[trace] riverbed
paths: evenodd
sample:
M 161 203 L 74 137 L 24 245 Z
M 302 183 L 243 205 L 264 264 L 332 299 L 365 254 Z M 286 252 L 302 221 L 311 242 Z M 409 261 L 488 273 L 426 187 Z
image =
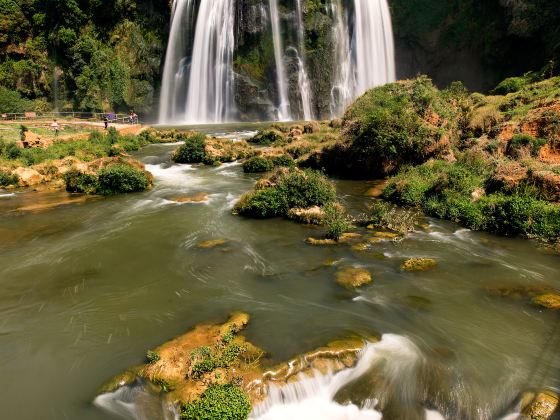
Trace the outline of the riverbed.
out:
M 149 145 L 136 155 L 155 177 L 154 188 L 143 193 L 104 198 L 86 198 L 59 192 L 0 192 L 0 417 L 8 419 L 107 419 L 114 415 L 93 404 L 97 389 L 109 378 L 144 360 L 145 352 L 207 320 L 223 321 L 233 311 L 247 311 L 252 317 L 246 333 L 249 340 L 269 352 L 272 359 L 279 362 L 350 334 L 395 340 L 409 349 L 433 371 L 441 372 L 442 405 L 430 408 L 466 418 L 472 413 L 485 420 L 505 415 L 518 394 L 528 388 L 560 388 L 560 359 L 556 348 L 550 348 L 557 334 L 558 314 L 539 310 L 521 300 L 491 295 L 486 289 L 498 286 L 550 286 L 560 290 L 560 256 L 534 241 L 469 231 L 455 224 L 427 218 L 425 227 L 399 241 L 383 240 L 362 253 L 345 246 L 316 247 L 305 243 L 306 238 L 323 236 L 321 228 L 300 225 L 286 220 L 248 220 L 230 213 L 236 199 L 252 187 L 258 176 L 244 174 L 238 162 L 210 168 L 171 164 L 170 156 L 176 145 Z M 390 393 L 394 418 L 402 418 L 427 382 L 411 370 L 397 369 Z M 334 180 L 340 198 L 354 216 L 364 212 L 372 199 L 364 196 L 371 183 Z M 365 267 L 372 274 L 373 283 L 357 291 L 348 291 L 335 284 L 336 270 L 349 266 Z M 439 263 L 435 270 L 418 273 L 404 272 L 399 266 L 410 257 L 431 257 Z M 379 399 L 379 384 L 372 384 L 369 394 L 361 385 L 362 402 Z M 402 354 L 389 349 L 385 357 L 397 366 L 407 366 Z M 211 249 L 198 248 L 197 243 L 215 239 L 227 239 L 225 245 Z M 209 195 L 205 201 L 178 203 L 175 199 L 202 193 Z M 402 390 L 414 387 L 409 396 Z M 59 206 L 68 197 L 74 201 Z

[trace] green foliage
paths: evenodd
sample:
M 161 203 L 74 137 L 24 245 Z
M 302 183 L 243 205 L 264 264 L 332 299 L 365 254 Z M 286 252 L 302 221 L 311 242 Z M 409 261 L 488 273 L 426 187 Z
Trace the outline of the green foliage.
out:
M 296 165 L 294 159 L 289 155 L 281 155 L 273 158 L 272 161 L 273 165 L 277 167 L 293 167 Z
M 517 189 L 508 195 L 500 192 L 483 195 L 476 199 L 471 195 L 475 190 L 483 188 L 492 172 L 492 165 L 467 155 L 461 157 L 456 164 L 440 161 L 430 162 L 415 168 L 408 168 L 392 178 L 384 191 L 384 196 L 394 202 L 411 206 L 418 206 L 431 215 L 451 220 L 475 230 L 485 230 L 507 235 L 521 234 L 546 240 L 555 240 L 560 237 L 560 206 L 537 199 L 532 189 Z
M 413 231 L 416 220 L 416 215 L 414 211 L 407 209 L 400 209 L 385 201 L 381 200 L 375 200 L 369 208 L 369 221 L 374 227 L 392 230 L 404 234 L 408 232 Z
M 3 86 L 0 86 L 0 113 L 19 113 L 27 111 L 33 108 L 31 101 L 22 98 L 20 93 L 16 91 L 7 88 Z
M 258 156 L 254 156 L 243 163 L 243 171 L 246 173 L 258 173 L 267 172 L 273 169 L 273 162 L 269 159 Z
M 21 150 L 16 143 L 12 142 L 7 142 L 0 138 L 0 157 L 10 160 L 18 159 L 21 155 Z
M 69 192 L 75 193 L 96 194 L 99 188 L 99 180 L 97 175 L 82 172 L 76 169 L 71 169 L 62 176 L 66 184 L 66 190 Z
M 522 149 L 527 149 L 533 157 L 538 156 L 540 149 L 548 142 L 544 139 L 538 138 L 528 135 L 524 134 L 518 134 L 513 136 L 513 137 L 509 143 L 507 153 L 515 157 L 518 157 Z
M 13 185 L 18 185 L 19 180 L 19 176 L 17 174 L 13 174 L 9 172 L 0 169 L 0 187 L 8 186 Z
M 445 151 L 447 142 L 439 142 L 445 137 L 449 139 L 457 135 L 459 127 L 463 124 L 470 105 L 470 100 L 463 86 L 455 83 L 446 91 L 439 91 L 426 76 L 422 76 L 412 80 L 389 84 L 372 89 L 356 100 L 346 111 L 342 130 L 344 142 L 325 148 L 317 161 L 310 160 L 310 164 L 315 167 L 324 168 L 329 172 L 354 178 L 371 178 L 393 173 L 404 165 L 421 163 Z
M 247 419 L 251 409 L 249 399 L 239 386 L 232 384 L 226 384 L 224 385 L 212 385 L 204 392 L 200 398 L 184 405 L 181 411 L 181 418 L 191 420 L 209 420 L 213 419 L 234 420 L 242 420 Z
M 227 368 L 238 362 L 240 354 L 244 352 L 245 348 L 234 342 L 235 334 L 234 330 L 225 333 L 213 347 L 203 346 L 193 349 L 190 354 L 191 360 L 191 369 L 189 374 L 193 379 L 198 379 L 206 373 L 211 372 L 218 368 Z
M 322 206 L 334 202 L 336 197 L 335 189 L 328 179 L 320 172 L 309 170 L 302 171 L 296 168 L 280 169 L 272 175 L 273 186 L 255 190 L 244 197 L 236 204 L 235 210 L 242 215 L 258 218 L 265 218 L 279 216 L 286 216 L 290 208 L 306 208 L 314 206 Z
M 123 193 L 129 193 L 142 191 L 149 187 L 150 181 L 144 171 L 129 165 L 123 164 L 115 164 L 99 171 L 99 184 L 98 193 L 105 195 L 109 195 Z
M 327 230 L 327 239 L 339 240 L 343 233 L 349 230 L 352 226 L 342 206 L 336 203 L 328 203 L 324 208 L 325 215 L 322 222 Z
M 494 94 L 501 95 L 508 95 L 506 94 L 517 92 L 523 88 L 528 82 L 524 77 L 511 77 L 506 79 L 499 83 L 493 91 Z
M 172 158 L 174 162 L 183 164 L 188 163 L 200 163 L 204 161 L 205 155 L 205 135 L 201 133 L 197 133 L 185 139 L 185 143 L 177 149 L 174 153 Z
M 153 381 L 151 382 L 158 386 L 159 386 L 162 392 L 167 393 L 173 390 L 174 389 L 172 385 L 168 382 L 165 380 L 161 378 L 155 378 L 151 380 Z
M 146 358 L 149 364 L 152 364 L 157 362 L 160 360 L 160 356 L 158 353 L 151 350 L 148 350 L 146 356 Z
M 250 144 L 251 143 L 259 145 L 268 146 L 272 144 L 276 144 L 276 145 L 284 143 L 284 137 L 276 130 L 263 130 L 265 131 L 260 131 L 253 137 L 247 140 Z

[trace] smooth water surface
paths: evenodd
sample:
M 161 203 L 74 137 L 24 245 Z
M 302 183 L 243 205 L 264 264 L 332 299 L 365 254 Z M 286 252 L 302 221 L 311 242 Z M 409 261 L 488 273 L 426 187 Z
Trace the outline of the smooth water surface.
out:
M 558 314 L 536 310 L 524 302 L 489 296 L 485 288 L 498 285 L 550 285 L 560 289 L 560 257 L 531 241 L 505 238 L 465 230 L 453 224 L 429 219 L 426 229 L 412 234 L 400 242 L 386 241 L 374 245 L 368 252 L 354 252 L 349 246 L 313 247 L 304 242 L 308 236 L 322 236 L 322 230 L 282 220 L 249 220 L 230 214 L 235 199 L 251 188 L 257 177 L 243 173 L 239 164 L 226 164 L 218 168 L 171 164 L 169 157 L 175 145 L 151 145 L 138 154 L 155 177 L 155 187 L 148 192 L 101 199 L 91 198 L 59 206 L 47 206 L 31 211 L 28 206 L 38 203 L 49 204 L 67 197 L 67 193 L 0 192 L 0 417 L 8 419 L 104 419 L 112 416 L 92 404 L 97 388 L 112 376 L 144 360 L 145 351 L 191 329 L 197 323 L 209 320 L 223 321 L 230 311 L 247 311 L 253 316 L 246 332 L 249 339 L 269 352 L 277 362 L 349 334 L 397 337 L 421 355 L 425 373 L 407 370 L 404 357 L 385 345 L 385 354 L 395 378 L 392 408 L 395 418 L 406 418 L 408 390 L 414 396 L 422 386 L 442 387 L 442 403 L 437 408 L 448 407 L 448 415 L 466 417 L 491 418 L 504 414 L 519 392 L 531 386 L 559 387 L 560 358 L 554 345 Z M 373 275 L 374 283 L 356 292 L 345 291 L 335 283 L 336 270 L 349 265 L 365 266 Z M 364 196 L 368 183 L 337 181 L 340 198 L 354 215 L 366 210 L 369 199 Z M 422 273 L 403 273 L 399 267 L 406 258 L 419 256 L 438 259 L 438 269 Z M 380 397 L 372 390 L 380 388 L 372 379 L 371 392 L 363 385 L 347 397 L 357 404 Z M 203 192 L 209 194 L 208 202 L 178 204 L 171 199 Z M 196 243 L 221 238 L 229 240 L 225 246 L 201 250 Z

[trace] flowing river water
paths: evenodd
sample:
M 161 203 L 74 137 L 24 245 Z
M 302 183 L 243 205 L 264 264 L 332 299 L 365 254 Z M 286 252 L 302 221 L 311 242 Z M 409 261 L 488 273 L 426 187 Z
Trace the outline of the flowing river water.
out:
M 0 419 L 102 419 L 119 417 L 93 403 L 97 388 L 114 375 L 144 360 L 145 352 L 207 320 L 224 320 L 231 311 L 247 311 L 252 317 L 246 333 L 249 340 L 268 351 L 279 362 L 349 334 L 383 337 L 381 341 L 367 346 L 356 368 L 331 376 L 308 379 L 285 390 L 273 390 L 269 403 L 253 415 L 268 419 L 376 419 L 375 401 L 384 401 L 386 418 L 403 419 L 427 418 L 487 419 L 505 417 L 518 393 L 529 388 L 560 387 L 560 359 L 557 347 L 558 313 L 540 311 L 521 301 L 489 295 L 485 288 L 504 285 L 560 287 L 560 257 L 532 241 L 499 237 L 463 229 L 454 224 L 428 218 L 427 227 L 397 242 L 384 241 L 361 253 L 346 246 L 316 247 L 305 244 L 306 237 L 322 235 L 322 230 L 283 220 L 249 220 L 230 214 L 234 201 L 253 186 L 257 176 L 244 174 L 239 164 L 227 164 L 217 168 L 170 164 L 169 158 L 176 145 L 150 145 L 136 155 L 155 176 L 155 187 L 147 192 L 101 199 L 90 198 L 50 209 L 49 204 L 67 196 L 61 192 L 0 192 Z M 340 199 L 354 215 L 365 211 L 370 199 L 363 194 L 371 185 L 364 182 L 335 181 Z M 347 266 L 364 266 L 373 274 L 373 283 L 354 293 L 341 288 L 335 282 L 336 269 Z M 419 273 L 402 272 L 399 267 L 409 257 L 430 257 L 440 262 L 436 270 Z M 175 203 L 171 198 L 207 192 L 209 199 L 202 203 Z M 227 238 L 225 248 L 198 249 L 199 241 Z M 433 406 L 419 406 L 429 396 Z M 29 207 L 38 203 L 47 205 L 32 211 Z M 353 402 L 345 407 L 336 402 Z

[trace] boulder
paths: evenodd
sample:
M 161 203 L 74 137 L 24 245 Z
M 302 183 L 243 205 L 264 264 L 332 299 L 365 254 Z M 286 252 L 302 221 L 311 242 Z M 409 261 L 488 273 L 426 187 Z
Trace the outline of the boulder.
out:
M 532 299 L 532 303 L 537 306 L 543 308 L 547 309 L 560 310 L 560 295 L 555 293 L 547 293 L 536 296 Z
M 372 277 L 370 273 L 366 269 L 359 267 L 347 267 L 340 270 L 336 273 L 336 280 L 339 285 L 348 289 L 353 289 L 358 288 L 371 283 L 372 281 Z
M 321 128 L 320 124 L 316 121 L 312 121 L 307 123 L 304 125 L 304 133 L 307 134 L 311 134 L 320 132 Z
M 525 407 L 522 412 L 523 418 L 529 420 L 547 420 L 551 418 L 558 407 L 559 399 L 558 395 L 551 391 L 542 391 L 537 394 L 530 403 L 530 404 Z
M 309 224 L 320 225 L 324 217 L 324 212 L 319 206 L 316 206 L 305 209 L 301 208 L 293 208 L 288 211 L 288 218 L 297 222 L 305 224 Z
M 19 175 L 19 180 L 20 186 L 25 187 L 33 186 L 44 182 L 44 176 L 34 169 L 22 167 L 17 167 L 12 173 Z
M 428 258 L 412 258 L 407 260 L 401 265 L 401 269 L 405 271 L 415 272 L 422 271 L 427 271 L 436 268 L 437 264 L 436 260 Z

